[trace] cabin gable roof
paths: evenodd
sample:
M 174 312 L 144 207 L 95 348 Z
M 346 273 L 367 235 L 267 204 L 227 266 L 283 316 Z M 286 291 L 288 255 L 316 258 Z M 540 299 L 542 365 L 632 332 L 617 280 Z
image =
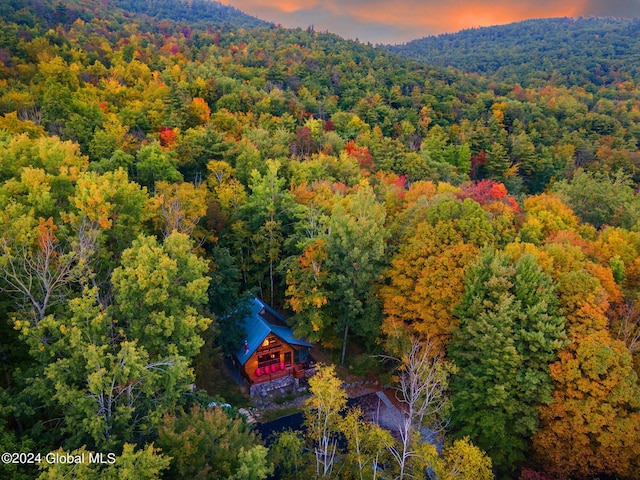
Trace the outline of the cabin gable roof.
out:
M 246 348 L 244 344 L 236 350 L 235 355 L 240 364 L 244 365 L 260 346 L 267 336 L 272 333 L 286 343 L 293 346 L 305 347 L 312 348 L 311 344 L 302 339 L 296 338 L 293 334 L 292 330 L 287 326 L 285 318 L 257 297 L 249 299 L 248 312 L 241 321 L 246 333 Z

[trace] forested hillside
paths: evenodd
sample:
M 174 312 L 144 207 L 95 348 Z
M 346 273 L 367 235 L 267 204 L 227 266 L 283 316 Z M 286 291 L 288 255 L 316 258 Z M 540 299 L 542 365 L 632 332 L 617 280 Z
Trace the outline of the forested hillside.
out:
M 55 2 L 44 0 L 14 0 L 0 4 L 1 17 L 9 22 L 31 26 L 38 24 L 48 27 L 54 27 L 59 24 L 69 24 L 78 19 L 89 21 L 98 16 L 103 18 L 120 22 L 130 19 L 149 28 L 163 27 L 162 21 L 173 20 L 184 25 L 217 26 L 227 25 L 234 28 L 264 26 L 268 23 L 246 14 L 233 7 L 211 0 L 191 0 L 187 1 L 175 0 L 170 1 L 154 0 L 92 0 L 84 1 L 72 0 Z
M 427 62 L 434 65 L 449 66 L 468 72 L 484 74 L 499 81 L 507 81 L 525 86 L 564 85 L 596 88 L 605 85 L 640 79 L 640 19 L 602 18 L 559 18 L 530 20 L 506 25 L 464 30 L 456 33 L 427 37 L 387 48 L 391 51 L 406 57 Z
M 640 89 L 631 75 L 581 86 L 566 78 L 528 86 L 402 59 L 386 51 L 318 32 L 259 26 L 238 15 L 194 22 L 180 12 L 199 2 L 15 2 L 2 4 L 0 39 L 0 444 L 6 452 L 116 453 L 115 464 L 0 464 L 0 475 L 9 478 L 268 478 L 409 478 L 634 479 L 640 468 L 639 302 L 640 275 L 640 154 Z M 204 391 L 204 364 L 241 346 L 246 334 L 234 327 L 240 298 L 253 292 L 288 316 L 294 330 L 355 371 L 429 389 L 400 394 L 412 407 L 400 439 L 344 409 L 344 392 L 332 366 L 320 368 L 306 406 L 307 434 L 287 432 L 269 450 L 236 412 L 201 407 L 224 398 L 228 391 Z M 444 443 L 439 451 L 422 436 L 425 425 Z

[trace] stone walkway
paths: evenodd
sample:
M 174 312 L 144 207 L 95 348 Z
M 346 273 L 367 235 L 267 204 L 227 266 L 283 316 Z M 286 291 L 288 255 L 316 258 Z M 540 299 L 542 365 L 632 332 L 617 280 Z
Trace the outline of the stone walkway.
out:
M 378 390 L 373 392 L 349 399 L 348 405 L 352 407 L 356 406 L 362 409 L 365 421 L 379 425 L 383 428 L 389 430 L 394 436 L 397 435 L 404 416 L 383 391 Z
M 398 432 L 402 423 L 404 416 L 401 412 L 391 401 L 383 391 L 376 392 L 377 397 L 381 400 L 384 405 L 384 407 L 380 413 L 379 420 L 379 425 L 395 434 Z

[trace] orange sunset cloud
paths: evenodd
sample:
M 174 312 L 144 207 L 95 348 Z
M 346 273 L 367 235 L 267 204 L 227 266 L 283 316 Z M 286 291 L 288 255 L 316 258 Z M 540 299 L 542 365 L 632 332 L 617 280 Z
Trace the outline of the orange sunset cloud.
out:
M 313 24 L 317 31 L 327 30 L 348 38 L 357 38 L 374 43 L 399 43 L 424 36 L 457 31 L 462 29 L 509 23 L 531 18 L 598 15 L 603 16 L 640 16 L 640 0 L 495 0 L 491 1 L 463 0 L 438 1 L 433 0 L 325 0 L 221 0 L 226 3 L 254 16 L 288 27 L 306 27 Z

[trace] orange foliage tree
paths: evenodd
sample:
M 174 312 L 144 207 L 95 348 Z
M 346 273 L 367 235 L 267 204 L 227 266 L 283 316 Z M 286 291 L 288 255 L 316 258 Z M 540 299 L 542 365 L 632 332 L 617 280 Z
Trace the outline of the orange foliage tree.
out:
M 633 368 L 631 355 L 622 341 L 611 339 L 606 314 L 610 300 L 618 300 L 620 296 L 609 269 L 584 262 L 568 262 L 556 261 L 555 275 L 557 280 L 560 300 L 567 319 L 566 328 L 571 343 L 559 355 L 559 361 L 551 365 L 551 376 L 554 383 L 553 402 L 539 408 L 541 427 L 533 439 L 533 446 L 539 460 L 546 470 L 563 478 L 591 478 L 598 475 L 614 475 L 624 478 L 633 478 L 640 467 L 640 394 L 637 375 Z M 546 249 L 556 259 L 561 261 L 562 250 L 551 245 Z
M 413 335 L 428 338 L 442 349 L 455 322 L 452 312 L 453 308 L 464 291 L 464 277 L 466 266 L 474 261 L 478 251 L 476 246 L 464 242 L 462 237 L 450 223 L 440 223 L 435 226 L 425 223 L 419 226 L 414 235 L 406 241 L 391 261 L 391 265 L 385 275 L 390 282 L 379 290 L 383 301 L 385 318 L 382 325 L 382 333 L 386 336 L 389 349 L 393 352 L 398 345 L 394 346 L 397 341 L 403 341 Z

